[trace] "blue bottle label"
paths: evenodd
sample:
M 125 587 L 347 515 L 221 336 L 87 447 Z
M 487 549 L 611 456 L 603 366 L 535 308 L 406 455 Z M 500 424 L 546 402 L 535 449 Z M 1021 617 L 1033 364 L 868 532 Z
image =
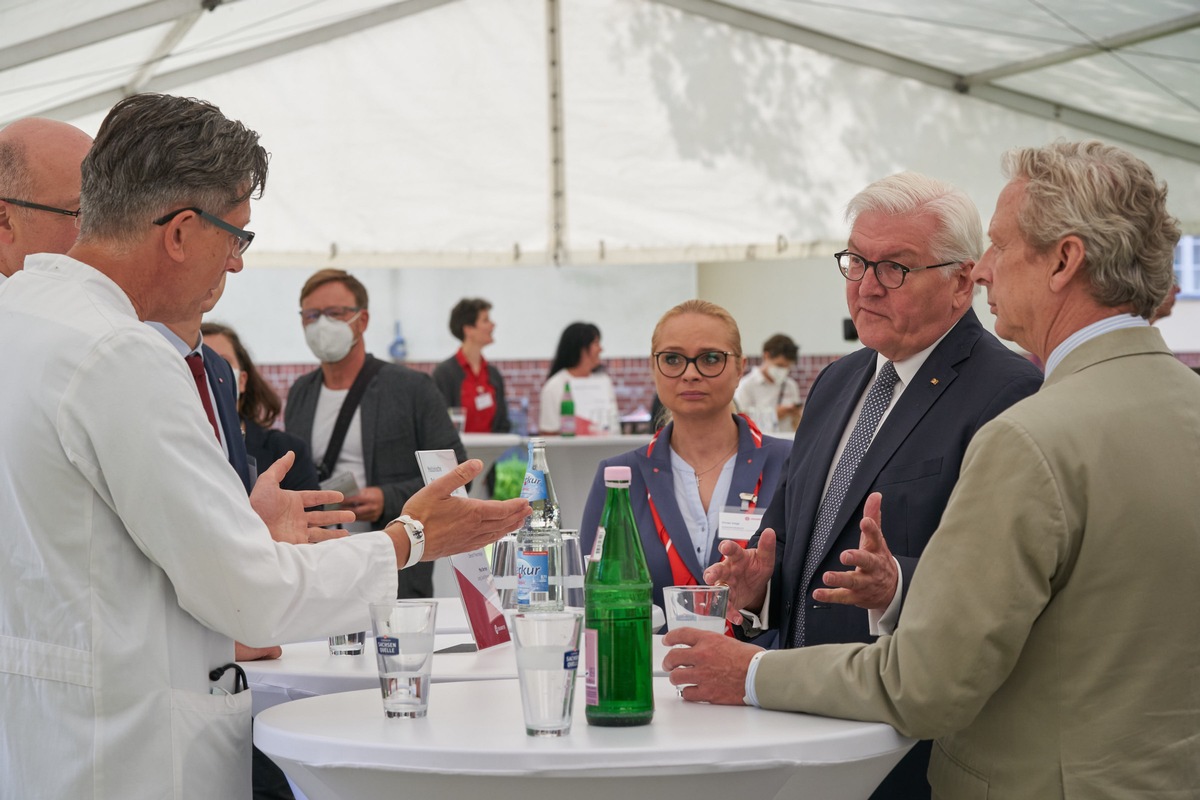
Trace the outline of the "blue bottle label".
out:
M 546 602 L 549 597 L 549 551 L 543 551 L 526 550 L 518 553 L 517 567 L 518 571 L 517 602 L 519 606 Z
M 398 643 L 398 639 L 391 637 L 378 637 L 375 639 L 378 654 L 384 656 L 393 656 L 398 655 L 399 650 Z
M 528 469 L 525 475 L 520 495 L 522 498 L 531 502 L 539 500 L 545 500 L 547 496 L 546 485 L 543 471 L 540 470 Z

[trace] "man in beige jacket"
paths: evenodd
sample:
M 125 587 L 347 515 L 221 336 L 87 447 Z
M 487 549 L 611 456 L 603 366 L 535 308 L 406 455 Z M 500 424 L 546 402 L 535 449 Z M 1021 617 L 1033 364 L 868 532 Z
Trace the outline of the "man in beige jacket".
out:
M 872 643 L 765 652 L 720 636 L 685 630 L 670 632 L 665 642 L 693 646 L 671 651 L 664 663 L 688 700 L 733 704 L 747 701 L 768 708 L 887 722 L 908 736 L 937 739 L 929 772 L 935 798 L 1192 798 L 1200 782 L 1200 566 L 1200 505 L 1194 489 L 1200 470 L 1200 379 L 1176 360 L 1148 320 L 1173 285 L 1173 250 L 1180 226 L 1166 211 L 1166 193 L 1145 164 L 1125 151 L 1095 142 L 1058 144 L 1012 151 L 1004 159 L 1008 179 L 989 229 L 991 245 L 972 275 L 986 289 L 999 335 L 1013 340 L 1046 362 L 1046 382 L 1039 392 L 1001 414 L 974 437 L 945 514 L 921 561 L 896 630 Z M 870 573 L 875 562 L 889 557 L 878 526 L 881 497 L 876 494 L 866 507 L 859 572 Z M 755 565 L 740 556 L 729 567 L 731 581 Z

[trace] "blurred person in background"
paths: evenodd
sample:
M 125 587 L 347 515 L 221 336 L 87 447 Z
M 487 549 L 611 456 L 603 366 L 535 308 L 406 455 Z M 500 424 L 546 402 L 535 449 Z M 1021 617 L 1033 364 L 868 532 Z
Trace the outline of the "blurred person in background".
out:
M 464 298 L 457 303 L 451 311 L 449 323 L 450 331 L 462 344 L 455 355 L 438 364 L 433 373 L 433 379 L 449 407 L 462 407 L 465 417 L 463 433 L 508 433 L 511 429 L 506 402 L 504 382 L 499 370 L 484 359 L 482 349 L 493 343 L 495 324 L 490 317 L 491 303 L 481 298 Z
M 790 337 L 784 334 L 776 334 L 764 341 L 761 365 L 746 375 L 741 381 L 735 394 L 735 401 L 739 410 L 749 414 L 770 430 L 794 430 L 799 422 L 801 410 L 801 398 L 799 384 L 788 375 L 798 361 L 798 347 Z M 768 420 L 762 420 L 763 416 L 770 416 Z
M 364 336 L 370 320 L 367 289 L 357 278 L 340 269 L 324 269 L 312 274 L 301 289 L 299 314 L 306 343 L 320 362 L 319 368 L 299 377 L 290 389 L 284 413 L 286 430 L 310 443 L 323 485 L 351 485 L 341 506 L 354 512 L 357 521 L 346 527 L 353 532 L 372 529 L 399 514 L 406 501 L 425 484 L 415 454 L 419 450 L 453 449 L 460 463 L 467 455 L 442 397 L 429 375 L 378 359 L 366 352 Z M 432 563 L 423 563 L 400 572 L 399 597 L 432 597 Z
M 584 322 L 576 322 L 567 326 L 561 334 L 555 356 L 540 395 L 539 429 L 542 434 L 557 434 L 562 431 L 561 406 L 568 383 L 574 404 L 577 434 L 619 433 L 619 413 L 614 386 L 609 375 L 601 369 L 601 333 L 596 325 Z
M 722 558 L 716 545 L 725 538 L 744 543 L 755 533 L 759 519 L 772 498 L 790 450 L 790 442 L 763 435 L 747 416 L 734 413 L 733 398 L 744 364 L 738 324 L 723 307 L 701 300 L 689 300 L 667 311 L 657 324 L 651 339 L 651 367 L 658 395 L 671 418 L 647 445 L 600 463 L 585 508 L 580 529 L 582 546 L 591 551 L 606 497 L 603 475 L 605 466 L 630 466 L 632 471 L 631 500 L 654 586 L 654 602 L 661 606 L 663 586 L 703 584 L 703 569 Z
M 248 456 L 260 465 L 269 465 L 290 451 L 295 453 L 294 463 L 280 484 L 282 488 L 292 490 L 319 489 L 319 481 L 309 446 L 303 439 L 272 427 L 277 419 L 282 407 L 281 400 L 268 382 L 262 377 L 236 332 L 228 326 L 213 322 L 204 322 L 201 327 L 205 343 L 230 365 L 237 392 L 237 410 Z

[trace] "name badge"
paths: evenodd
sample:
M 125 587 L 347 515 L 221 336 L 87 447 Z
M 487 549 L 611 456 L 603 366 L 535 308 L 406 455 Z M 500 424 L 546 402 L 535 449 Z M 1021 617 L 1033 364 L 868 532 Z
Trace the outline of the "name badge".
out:
M 490 393 L 482 392 L 475 395 L 475 407 L 477 411 L 482 411 L 492 407 L 494 404 L 494 398 Z
M 745 511 L 728 508 L 720 513 L 718 525 L 718 539 L 749 540 L 759 529 L 764 510 Z

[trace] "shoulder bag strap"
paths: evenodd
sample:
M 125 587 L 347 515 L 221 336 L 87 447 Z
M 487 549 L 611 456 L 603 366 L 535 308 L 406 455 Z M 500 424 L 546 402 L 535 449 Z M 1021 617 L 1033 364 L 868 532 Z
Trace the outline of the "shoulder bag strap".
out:
M 384 362 L 368 354 L 362 368 L 356 377 L 341 407 L 324 456 L 318 467 L 318 477 L 322 480 L 326 480 L 333 474 L 348 428 L 368 385 L 374 377 L 383 368 Z

